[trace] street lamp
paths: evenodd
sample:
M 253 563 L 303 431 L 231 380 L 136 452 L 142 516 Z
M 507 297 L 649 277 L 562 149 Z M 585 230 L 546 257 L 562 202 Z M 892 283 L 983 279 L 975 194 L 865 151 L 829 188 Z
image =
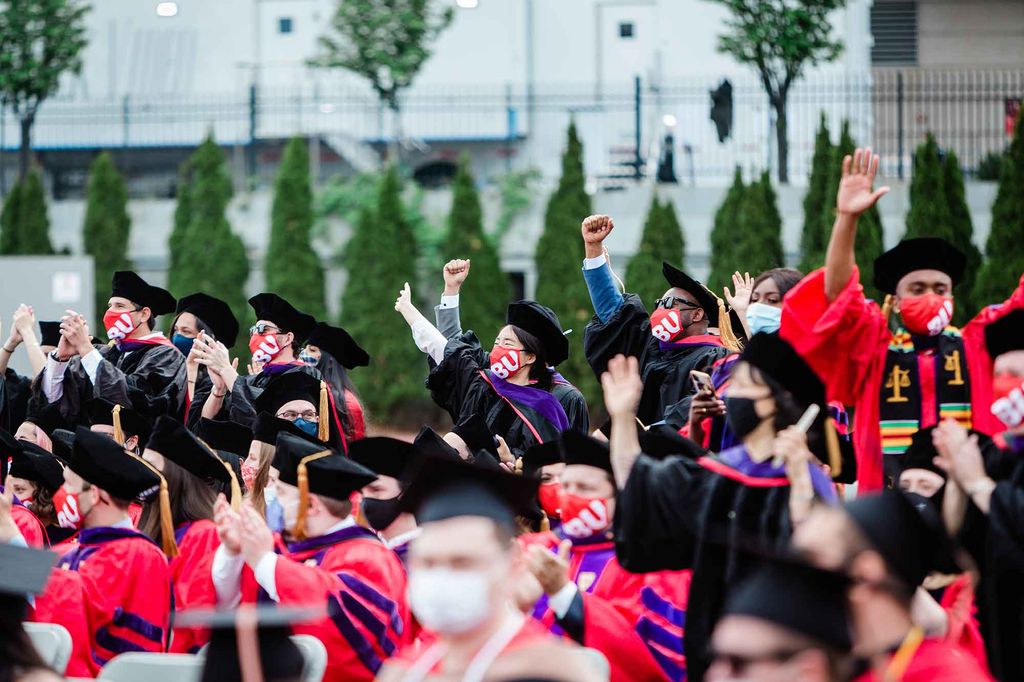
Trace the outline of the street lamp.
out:
M 156 6 L 156 14 L 161 17 L 175 17 L 178 13 L 178 6 L 177 2 L 159 2 Z
M 479 4 L 479 0 L 456 0 L 456 4 L 459 8 L 464 9 L 473 9 L 477 8 Z

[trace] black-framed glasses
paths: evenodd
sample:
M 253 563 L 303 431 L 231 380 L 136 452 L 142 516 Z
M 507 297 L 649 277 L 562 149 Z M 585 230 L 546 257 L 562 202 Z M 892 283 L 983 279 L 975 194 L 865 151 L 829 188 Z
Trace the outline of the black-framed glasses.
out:
M 744 675 L 749 667 L 757 663 L 768 662 L 779 664 L 787 662 L 805 649 L 781 649 L 754 655 L 746 655 L 716 651 L 712 650 L 712 657 L 714 661 L 724 663 L 732 675 Z
M 699 305 L 691 302 L 679 297 L 671 296 L 665 296 L 664 298 L 658 299 L 655 303 L 656 307 L 660 308 L 671 309 L 677 304 L 687 309 L 696 309 L 702 307 Z
M 280 332 L 280 328 L 274 325 L 266 323 L 257 324 L 249 328 L 250 336 L 258 334 L 261 335 L 266 334 L 267 331 L 272 329 Z

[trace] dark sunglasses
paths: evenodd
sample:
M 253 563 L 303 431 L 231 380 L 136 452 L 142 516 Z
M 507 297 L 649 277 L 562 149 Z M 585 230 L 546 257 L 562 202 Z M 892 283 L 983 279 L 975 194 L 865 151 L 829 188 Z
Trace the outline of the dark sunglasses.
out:
M 673 296 L 666 296 L 666 297 L 659 299 L 655 302 L 656 307 L 668 309 L 672 308 L 677 304 L 687 309 L 699 309 L 701 306 L 681 298 Z
M 250 336 L 258 334 L 263 336 L 267 331 L 272 329 L 281 332 L 280 328 L 273 325 L 264 323 L 265 324 L 258 324 L 253 326 L 249 328 Z

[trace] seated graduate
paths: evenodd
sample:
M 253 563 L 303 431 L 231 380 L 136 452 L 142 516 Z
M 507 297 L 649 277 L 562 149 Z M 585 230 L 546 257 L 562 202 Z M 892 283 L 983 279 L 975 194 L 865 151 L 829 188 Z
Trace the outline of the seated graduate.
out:
M 238 484 L 244 500 L 248 492 L 243 475 L 243 465 L 248 456 L 253 438 L 253 432 L 250 427 L 233 422 L 202 418 L 192 432 L 217 454 L 218 458 L 230 467 L 235 480 Z M 232 493 L 228 481 L 218 481 L 218 492 L 223 492 L 230 497 Z
M 444 288 L 439 306 L 435 306 L 435 325 L 443 336 L 448 339 L 462 335 L 463 331 L 460 315 L 460 294 L 462 286 L 468 277 L 471 265 L 471 260 L 455 259 L 448 262 L 443 268 Z M 549 369 L 553 377 L 552 393 L 563 407 L 569 420 L 570 428 L 585 433 L 589 431 L 589 417 L 587 404 L 581 392 L 561 375 L 554 366 L 550 364 Z
M 796 352 L 776 335 L 758 334 L 751 339 L 734 371 L 726 413 L 733 431 L 741 438 L 740 444 L 715 456 L 698 456 L 696 445 L 660 460 L 642 453 L 636 426 L 636 406 L 644 389 L 636 358 L 614 358 L 602 379 L 606 404 L 612 420 L 610 443 L 612 464 L 619 492 L 614 523 L 617 556 L 624 569 L 636 572 L 693 569 L 685 636 L 689 677 L 701 680 L 708 663 L 704 646 L 719 615 L 725 591 L 746 575 L 760 560 L 750 550 L 764 551 L 787 544 L 794 523 L 804 517 L 815 502 L 837 503 L 836 491 L 820 460 L 828 461 L 832 471 L 839 472 L 838 447 L 820 408 L 826 403 L 823 384 Z M 820 409 L 806 434 L 796 424 L 813 404 Z
M 550 309 L 532 301 L 518 301 L 508 306 L 505 326 L 499 332 L 490 353 L 484 349 L 473 332 L 448 340 L 412 305 L 410 285 L 406 284 L 395 305 L 411 328 L 416 345 L 429 355 L 436 365 L 430 372 L 426 383 L 435 402 L 446 410 L 455 422 L 473 413 L 483 417 L 492 433 L 502 434 L 514 456 L 519 456 L 530 446 L 554 438 L 568 427 L 568 419 L 562 406 L 552 393 L 553 379 L 546 365 L 559 363 L 568 356 L 568 343 L 554 314 Z
M 759 569 L 730 593 L 711 640 L 712 663 L 705 678 L 710 682 L 723 682 L 740 679 L 756 682 L 773 682 L 779 680 L 799 680 L 805 682 L 844 682 L 849 679 L 851 639 L 850 621 L 846 594 L 850 581 L 840 573 L 826 571 L 792 560 L 774 559 Z
M 546 628 L 514 607 L 518 583 L 528 577 L 515 535 L 515 511 L 529 503 L 536 491 L 536 481 L 495 469 L 466 463 L 450 457 L 428 457 L 423 459 L 402 499 L 402 509 L 415 514 L 423 531 L 413 542 L 409 554 L 409 600 L 415 616 L 424 629 L 419 641 L 388 661 L 377 679 L 387 682 L 408 679 L 430 680 L 453 679 L 556 679 L 568 682 L 595 679 L 589 665 L 571 645 L 552 637 Z
M 539 449 L 556 451 L 564 465 L 558 477 L 559 487 L 557 506 L 561 523 L 555 531 L 523 535 L 519 539 L 525 550 L 528 568 L 537 581 L 536 590 L 520 601 L 555 634 L 564 634 L 582 645 L 602 652 L 611 663 L 611 680 L 655 679 L 682 680 L 686 677 L 683 649 L 683 629 L 690 573 L 684 571 L 643 574 L 628 573 L 617 563 L 611 531 L 615 512 L 615 488 L 608 445 L 577 431 L 564 431 L 559 440 L 534 447 L 527 456 Z
M 215 451 L 186 430 L 182 424 L 168 417 L 161 417 L 157 422 L 142 455 L 164 477 L 171 513 L 170 523 L 164 525 L 164 519 L 153 505 L 145 507 L 139 522 L 139 529 L 160 544 L 165 534 L 172 534 L 178 549 L 177 555 L 169 558 L 169 570 L 173 582 L 176 610 L 216 606 L 216 596 L 209 578 L 213 555 L 220 543 L 213 519 L 213 508 L 219 492 L 226 486 L 230 492 L 229 497 L 236 509 L 241 505 L 242 492 L 229 464 L 221 460 Z M 175 628 L 170 651 L 177 653 L 196 653 L 207 639 L 203 632 Z
M 64 483 L 64 463 L 51 453 L 28 441 L 18 441 L 19 449 L 10 453 L 10 465 L 4 483 L 4 489 L 10 488 L 20 503 L 29 509 L 43 527 L 44 533 L 43 544 L 48 547 L 58 543 L 69 536 L 69 531 L 60 528 L 52 498 Z M 37 538 L 32 536 L 39 531 L 34 524 L 29 524 L 28 534 L 24 528 L 22 532 L 29 544 L 34 546 L 38 544 Z
M 42 548 L 47 545 L 48 539 L 43 523 L 15 493 L 7 490 L 8 480 L 9 463 L 12 458 L 22 451 L 22 442 L 13 438 L 6 431 L 0 430 L 0 478 L 4 482 L 0 488 L 6 494 L 10 496 L 12 507 L 10 513 L 22 536 L 29 546 Z
M 277 497 L 276 486 L 277 474 L 272 465 L 276 450 L 276 443 L 280 433 L 286 432 L 315 444 L 324 444 L 297 427 L 290 421 L 278 418 L 266 412 L 260 412 L 253 426 L 253 437 L 247 456 L 241 464 L 242 480 L 246 491 L 245 500 L 263 517 L 274 532 L 284 531 L 283 511 Z
M 326 382 L 303 372 L 290 372 L 272 378 L 253 405 L 260 412 L 265 412 L 290 422 L 305 434 L 341 451 L 347 452 L 348 444 L 343 432 L 340 419 L 332 404 L 333 400 Z
M 227 303 L 222 300 L 203 293 L 193 293 L 178 300 L 172 327 L 171 341 L 186 358 L 187 392 L 182 414 L 187 417 L 197 391 L 206 396 L 213 386 L 207 367 L 198 362 L 199 354 L 191 352 L 196 342 L 213 345 L 220 341 L 227 349 L 235 345 L 239 330 L 239 323 Z
M 669 287 L 651 314 L 636 294 L 623 295 L 617 287 L 603 244 L 614 228 L 612 218 L 596 214 L 583 220 L 582 233 L 586 254 L 583 271 L 595 310 L 595 318 L 585 327 L 584 348 L 588 362 L 600 377 L 610 359 L 620 354 L 638 358 L 645 387 L 636 416 L 646 425 L 667 421 L 677 429 L 685 425 L 690 396 L 695 392 L 690 376 L 692 370 L 708 371 L 714 362 L 739 348 L 722 302 L 702 284 L 667 262 L 663 263 L 663 274 Z M 709 334 L 709 328 L 719 328 L 720 335 Z
M 300 354 L 300 360 L 317 368 L 329 386 L 347 441 L 365 437 L 366 429 L 364 411 L 354 385 L 348 375 L 348 370 L 369 365 L 370 357 L 343 328 L 329 325 L 323 322 L 317 322 Z
M 0 631 L 3 635 L 0 639 L 0 679 L 12 682 L 61 682 L 66 678 L 57 674 L 38 652 L 23 624 L 29 609 L 28 597 L 42 592 L 50 574 L 55 557 L 53 553 L 10 544 L 8 538 L 16 538 L 17 528 L 9 525 L 6 529 L 0 527 Z M 5 499 L 0 499 L 0 508 L 10 503 Z
M 912 608 L 915 592 L 931 571 L 949 574 L 960 572 L 952 545 L 936 509 L 926 499 L 911 493 L 893 490 L 861 496 L 844 507 L 817 506 L 793 533 L 793 545 L 813 563 L 824 569 L 844 571 L 851 579 L 848 593 L 854 636 L 854 654 L 864 661 L 862 673 L 854 678 L 859 682 L 890 680 L 919 681 L 992 680 L 987 671 L 974 655 L 941 637 L 928 636 L 924 627 L 914 621 Z
M 376 531 L 388 548 L 392 549 L 405 566 L 410 543 L 420 532 L 413 514 L 401 509 L 400 496 L 409 483 L 409 478 L 417 453 L 415 445 L 397 439 L 386 437 L 369 437 L 353 442 L 348 457 L 375 473 L 377 477 L 362 488 L 361 513 L 369 527 Z
M 13 432 L 25 418 L 27 407 L 31 394 L 31 383 L 46 364 L 46 355 L 55 348 L 59 340 L 59 322 L 39 321 L 39 337 L 34 330 L 36 323 L 33 308 L 23 304 L 17 308 L 12 317 L 9 335 L 0 348 L 0 412 L 0 428 Z M 31 369 L 29 377 L 20 375 L 8 366 L 11 358 L 19 345 L 24 345 Z
M 132 499 L 150 497 L 166 488 L 166 483 L 146 462 L 130 454 L 107 436 L 77 427 L 73 455 L 64 473 L 65 482 L 54 499 L 61 525 L 79 528 L 78 544 L 60 558 L 43 594 L 37 598 L 31 621 L 62 624 L 72 634 L 73 648 L 66 674 L 73 677 L 96 677 L 101 667 L 118 654 L 128 651 L 165 652 L 170 635 L 171 583 L 166 557 L 177 553 L 173 536 L 163 536 L 163 547 L 133 528 L 128 512 Z M 159 504 L 161 512 L 170 524 L 170 509 L 161 493 L 146 504 Z
M 277 471 L 276 492 L 284 509 L 285 535 L 276 539 L 263 518 L 248 504 L 239 513 L 233 512 L 224 497 L 217 501 L 215 516 L 221 543 L 215 555 L 211 574 L 221 608 L 268 598 L 283 606 L 313 606 L 327 609 L 327 614 L 314 623 L 296 628 L 296 633 L 317 636 L 328 649 L 327 681 L 372 680 L 387 657 L 408 640 L 411 630 L 405 598 L 406 576 L 400 561 L 373 532 L 358 525 L 353 517 L 350 496 L 376 478 L 372 472 L 333 450 L 284 432 L 278 436 L 273 466 Z
M 48 451 L 53 451 L 52 434 L 54 430 L 62 428 L 71 428 L 71 426 L 61 413 L 58 405 L 47 403 L 33 398 L 29 401 L 24 420 L 13 433 L 16 439 L 30 441 Z
M 70 310 L 61 320 L 61 338 L 56 349 L 50 354 L 33 392 L 41 394 L 49 403 L 59 403 L 63 414 L 69 417 L 79 414 L 83 403 L 90 398 L 103 398 L 115 404 L 130 405 L 137 399 L 146 404 L 144 411 L 151 414 L 177 414 L 184 402 L 186 393 L 185 358 L 162 332 L 155 331 L 157 316 L 172 312 L 177 301 L 165 290 L 148 284 L 133 271 L 114 272 L 108 309 L 103 318 L 103 327 L 112 344 L 93 344 L 86 318 Z
M 100 397 L 88 401 L 85 405 L 84 416 L 87 420 L 91 431 L 103 434 L 111 438 L 125 449 L 136 455 L 140 454 L 149 436 L 152 426 L 151 421 L 144 415 L 125 405 L 113 403 Z

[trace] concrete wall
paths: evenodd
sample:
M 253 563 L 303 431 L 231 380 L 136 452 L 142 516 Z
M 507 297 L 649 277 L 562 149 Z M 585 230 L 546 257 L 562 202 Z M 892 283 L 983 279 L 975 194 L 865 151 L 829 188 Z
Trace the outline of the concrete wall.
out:
M 918 0 L 918 65 L 922 67 L 941 68 L 1019 68 L 1024 62 L 1024 3 L 1020 0 Z

